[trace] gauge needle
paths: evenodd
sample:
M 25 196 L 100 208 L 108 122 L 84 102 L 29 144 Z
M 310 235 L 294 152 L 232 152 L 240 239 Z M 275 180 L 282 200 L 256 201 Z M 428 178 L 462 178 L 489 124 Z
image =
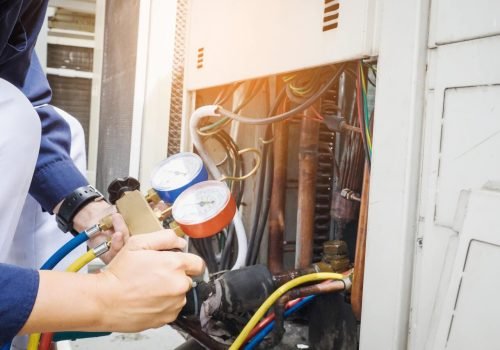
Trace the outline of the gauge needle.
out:
M 206 205 L 213 204 L 215 203 L 215 200 L 211 200 L 213 201 L 200 201 L 200 202 L 184 204 L 184 206 L 195 206 L 197 205 L 202 207 Z

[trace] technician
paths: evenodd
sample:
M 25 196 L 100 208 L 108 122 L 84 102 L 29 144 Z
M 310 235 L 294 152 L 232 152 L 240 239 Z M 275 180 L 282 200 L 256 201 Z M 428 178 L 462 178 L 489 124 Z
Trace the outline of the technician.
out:
M 120 215 L 115 214 L 112 219 L 117 232 L 109 232 L 89 244 L 94 246 L 112 236 L 112 247 L 105 259 L 116 258 L 103 273 L 96 275 L 80 275 L 49 271 L 34 271 L 0 263 L 0 345 L 19 332 L 73 330 L 102 331 L 135 331 L 158 326 L 174 320 L 182 305 L 191 283 L 190 276 L 200 274 L 203 269 L 203 261 L 191 254 L 158 251 L 184 247 L 185 243 L 168 230 L 133 238 L 125 245 L 129 233 Z M 69 158 L 70 134 L 68 125 L 49 104 L 51 97 L 50 88 L 33 49 L 46 12 L 47 0 L 0 0 L 0 145 L 0 167 L 2 174 L 0 185 L 0 262 L 5 255 L 11 242 L 28 191 L 46 211 L 57 214 L 58 224 L 63 231 L 81 231 L 114 210 L 87 182 Z

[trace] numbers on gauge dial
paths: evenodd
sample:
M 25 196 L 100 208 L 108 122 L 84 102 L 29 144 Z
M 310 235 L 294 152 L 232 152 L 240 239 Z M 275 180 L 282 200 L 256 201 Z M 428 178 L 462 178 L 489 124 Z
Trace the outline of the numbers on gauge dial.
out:
M 176 202 L 174 208 L 174 216 L 176 220 L 185 224 L 192 224 L 201 223 L 210 219 L 223 210 L 229 199 L 229 191 L 224 186 L 212 186 L 201 188 L 191 191 L 187 190 Z
M 183 186 L 192 180 L 193 180 L 200 170 L 202 165 L 200 160 L 193 156 L 185 155 L 185 156 L 173 158 L 161 166 L 156 172 L 153 178 L 153 182 L 154 186 L 167 190 L 175 189 Z

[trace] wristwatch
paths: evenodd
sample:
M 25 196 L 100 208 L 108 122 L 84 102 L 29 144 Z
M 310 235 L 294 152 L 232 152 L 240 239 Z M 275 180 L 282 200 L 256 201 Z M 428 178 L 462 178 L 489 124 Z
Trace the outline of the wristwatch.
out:
M 81 209 L 92 201 L 100 198 L 104 198 L 100 192 L 91 185 L 87 185 L 76 189 L 64 199 L 56 216 L 56 220 L 59 228 L 64 232 L 71 231 L 73 235 L 79 233 L 73 229 L 73 220 L 75 216 Z

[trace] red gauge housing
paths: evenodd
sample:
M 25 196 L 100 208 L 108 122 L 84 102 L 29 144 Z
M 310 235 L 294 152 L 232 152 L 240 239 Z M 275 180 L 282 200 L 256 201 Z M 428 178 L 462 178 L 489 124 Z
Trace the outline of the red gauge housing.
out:
M 213 236 L 219 232 L 231 222 L 236 212 L 236 204 L 234 199 L 226 185 L 218 181 L 211 180 L 202 182 L 192 186 L 180 195 L 174 203 L 172 211 L 173 217 L 185 234 L 192 238 L 204 238 Z M 210 191 L 211 188 L 218 191 L 218 196 L 222 190 L 227 198 L 222 202 L 217 204 L 217 212 L 209 217 L 197 219 L 192 218 L 187 220 L 179 214 L 183 206 L 193 205 L 185 202 L 190 198 L 194 198 L 198 192 L 205 191 Z

